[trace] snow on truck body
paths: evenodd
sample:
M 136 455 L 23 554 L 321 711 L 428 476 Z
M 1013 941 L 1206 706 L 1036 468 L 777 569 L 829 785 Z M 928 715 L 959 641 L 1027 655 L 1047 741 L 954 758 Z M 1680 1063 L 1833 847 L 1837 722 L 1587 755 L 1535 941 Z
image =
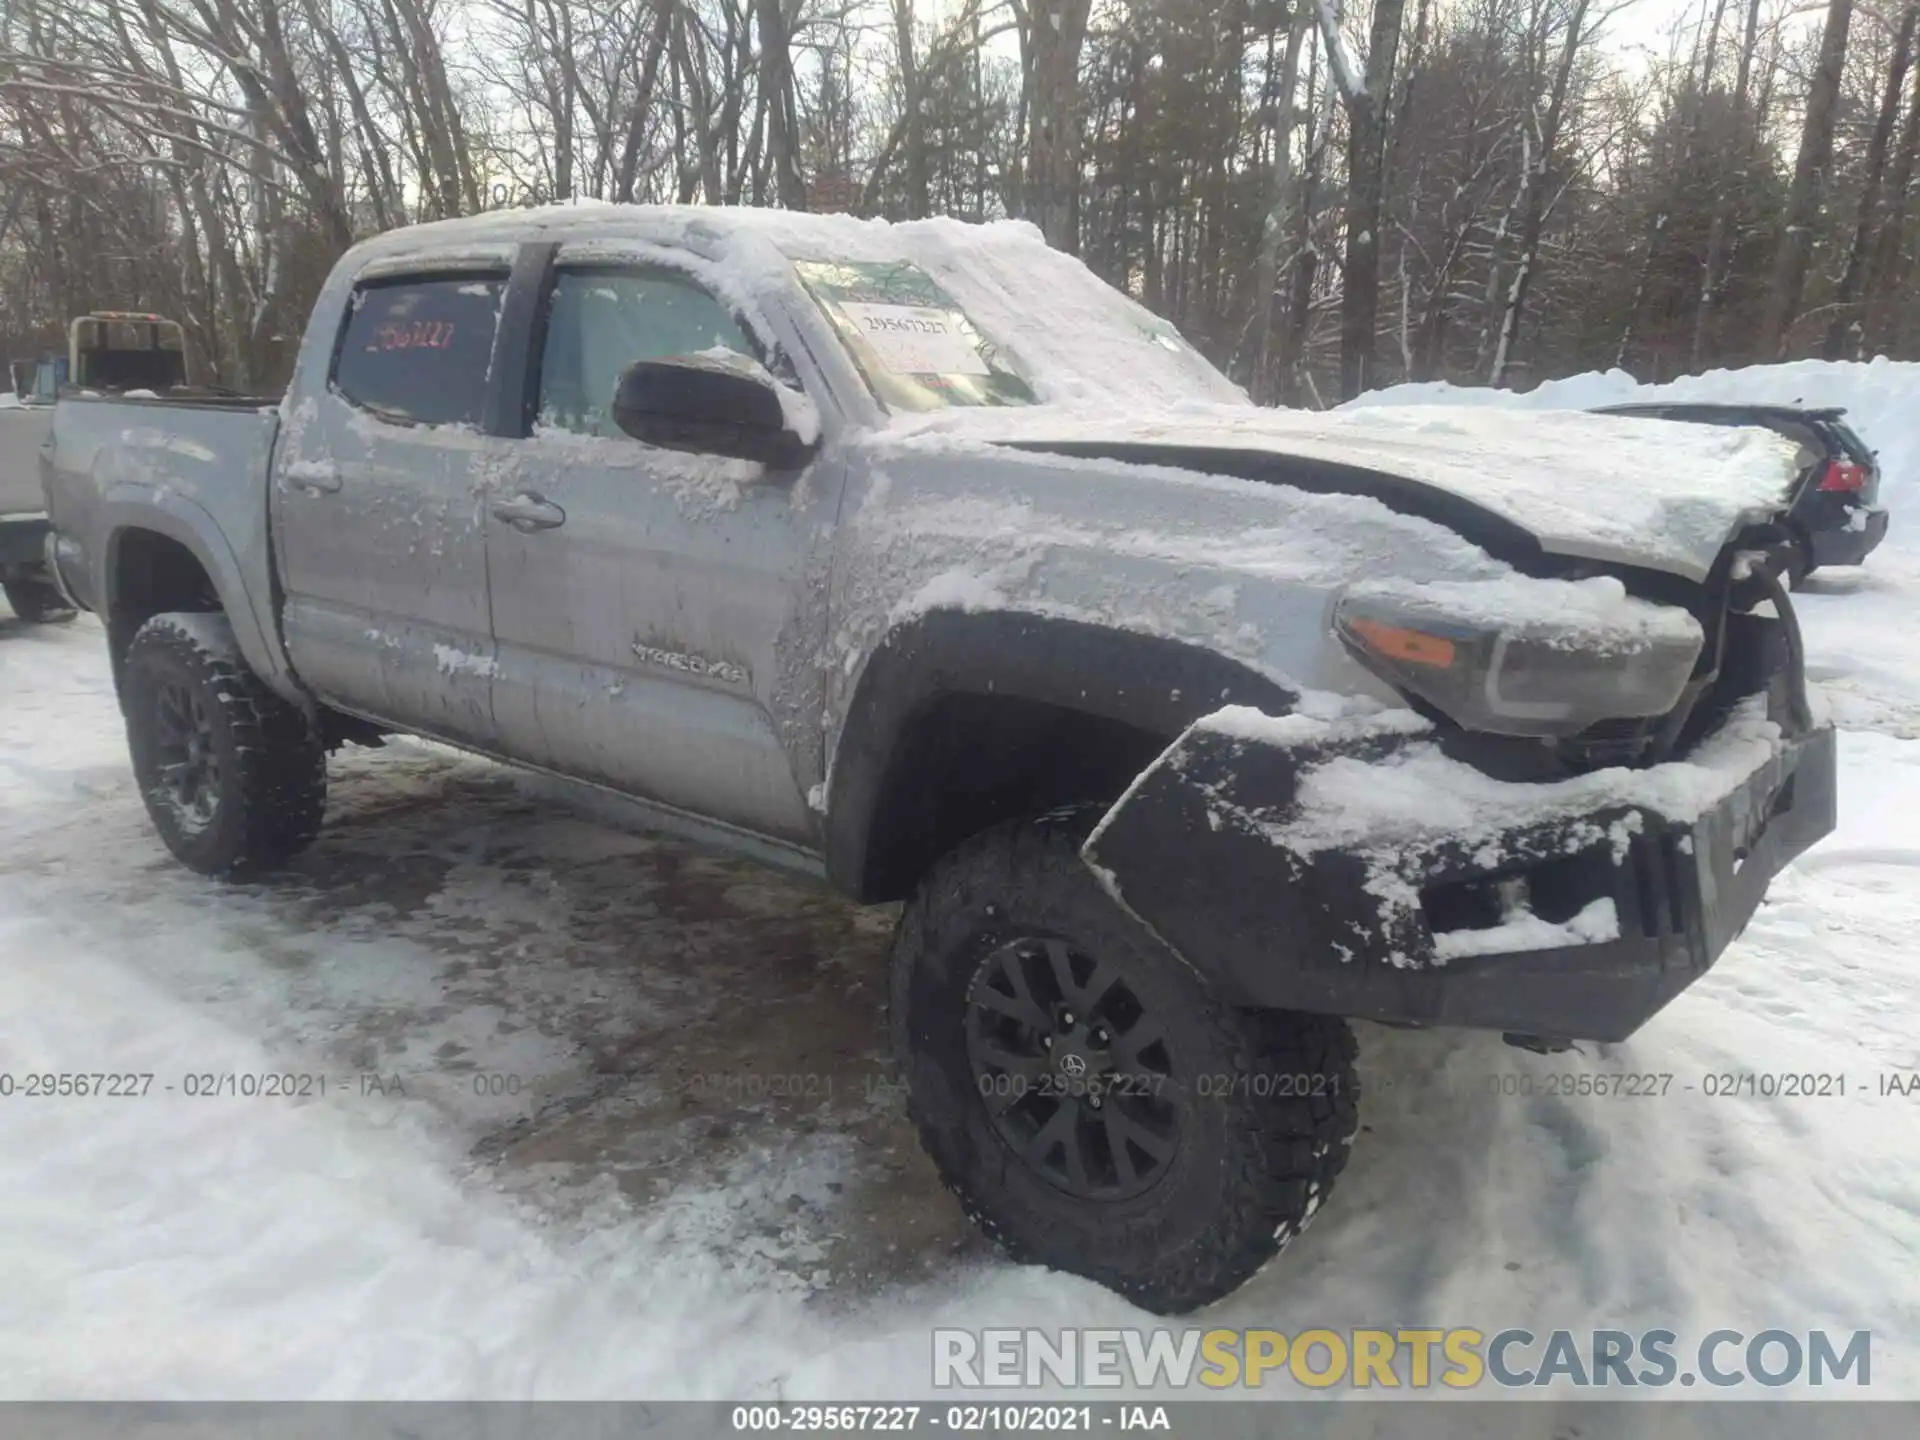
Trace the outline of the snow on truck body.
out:
M 816 869 L 860 901 L 935 896 L 909 911 L 899 950 L 966 886 L 938 880 L 1004 826 L 1095 802 L 1074 868 L 1132 944 L 1145 935 L 1225 1001 L 1301 1014 L 1487 1026 L 1553 1041 L 1624 1036 L 1708 967 L 1751 913 L 1772 874 L 1832 826 L 1832 731 L 1810 721 L 1787 597 L 1738 557 L 1775 516 L 1794 478 L 1792 448 L 1765 434 L 1565 415 L 1285 414 L 1257 409 L 1168 326 L 1018 225 L 889 224 L 779 213 L 583 206 L 448 221 L 379 237 L 348 252 L 321 293 L 277 419 L 218 404 L 61 402 L 49 491 L 67 585 L 107 618 L 118 667 L 156 614 L 219 608 L 239 663 L 322 740 L 415 732 L 622 791 L 728 842 Z M 1168 1306 L 1228 1281 L 1133 1279 L 1034 1242 L 1035 1252 Z M 1059 1056 L 1113 1064 L 1098 1027 L 1058 1004 Z M 1152 1147 L 1112 1131 L 1088 1153 L 1132 1174 Z M 929 1046 L 907 978 L 897 1043 Z M 1351 1129 L 1313 1150 L 1330 1184 Z M 206 637 L 176 628 L 161 637 L 176 658 Z M 1069 1163 L 1048 1122 L 1046 1165 Z
M 838 527 L 826 555 L 798 563 L 827 582 L 801 597 L 795 654 L 755 657 L 753 685 L 775 731 L 825 730 L 825 743 L 789 751 L 797 790 L 821 797 L 825 827 L 785 806 L 776 839 L 818 843 L 828 867 L 859 892 L 861 859 L 834 853 L 835 767 L 873 657 L 933 611 L 1080 624 L 1202 648 L 1243 667 L 1276 711 L 1344 694 L 1348 709 L 1401 705 L 1405 687 L 1382 683 L 1333 632 L 1333 603 L 1398 587 L 1506 634 L 1546 627 L 1549 646 L 1648 649 L 1657 631 L 1677 669 L 1690 672 L 1703 635 L 1687 610 L 1638 598 L 1610 575 L 1553 576 L 1578 559 L 1703 581 L 1733 535 L 1776 510 L 1793 482 L 1791 448 L 1771 435 L 1557 413 L 1525 416 L 1410 407 L 1316 415 L 1253 408 L 1171 329 L 1015 224 L 975 227 L 940 221 L 901 225 L 777 213 L 584 206 L 486 216 L 388 233 L 349 254 L 321 297 L 278 428 L 235 406 L 99 408 L 116 426 L 65 424 L 63 453 L 125 503 L 144 484 L 161 507 L 211 506 L 222 545 L 211 569 L 247 603 L 226 606 L 249 662 L 283 693 L 386 719 L 364 694 L 310 694 L 295 677 L 308 669 L 353 672 L 336 654 L 303 668 L 269 614 L 271 551 L 258 480 L 270 445 L 282 494 L 334 469 L 331 456 L 301 444 L 324 412 L 341 411 L 361 431 L 379 424 L 344 400 L 327 369 L 358 287 L 435 269 L 495 273 L 531 244 L 556 245 L 561 264 L 663 264 L 706 286 L 744 319 L 765 352 L 787 356 L 806 392 L 782 385 L 783 402 L 826 435 L 816 472 L 836 470 Z M 1023 385 L 985 405 L 936 386 L 889 410 L 869 380 L 890 357 L 847 344 L 845 330 L 888 306 L 835 304 L 807 277 L 824 267 L 909 267 L 966 332 L 986 338 L 964 372 L 1003 370 Z M 577 437 L 540 427 L 484 479 L 496 489 L 571 458 L 543 452 Z M 491 679 L 502 658 L 434 636 L 425 657 L 437 680 Z M 689 474 L 678 489 L 682 509 L 740 506 L 738 483 Z M 1177 734 L 1206 715 L 1206 695 L 1171 695 L 1151 709 L 1153 727 Z M 417 550 L 447 509 L 382 515 Z M 729 661 L 641 642 L 664 665 L 725 673 Z M 482 448 L 481 427 L 445 426 L 431 445 Z M 347 637 L 380 632 L 389 651 L 404 643 L 374 620 Z M 86 595 L 107 589 L 86 567 L 76 577 Z M 811 518 L 827 510 L 815 484 Z

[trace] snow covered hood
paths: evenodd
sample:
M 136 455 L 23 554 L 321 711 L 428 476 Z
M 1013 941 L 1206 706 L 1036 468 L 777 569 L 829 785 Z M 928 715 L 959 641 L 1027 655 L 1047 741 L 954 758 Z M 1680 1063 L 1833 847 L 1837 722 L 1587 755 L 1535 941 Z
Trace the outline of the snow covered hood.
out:
M 1052 406 L 951 411 L 899 419 L 894 434 L 917 443 L 974 442 L 1034 445 L 1132 445 L 1279 454 L 1371 469 L 1455 495 L 1522 528 L 1551 554 L 1626 563 L 1702 580 L 1734 530 L 1784 508 L 1797 475 L 1794 446 L 1766 430 L 1709 427 L 1563 411 L 1523 412 L 1412 406 L 1321 413 L 1232 405 L 1187 405 L 1143 415 Z

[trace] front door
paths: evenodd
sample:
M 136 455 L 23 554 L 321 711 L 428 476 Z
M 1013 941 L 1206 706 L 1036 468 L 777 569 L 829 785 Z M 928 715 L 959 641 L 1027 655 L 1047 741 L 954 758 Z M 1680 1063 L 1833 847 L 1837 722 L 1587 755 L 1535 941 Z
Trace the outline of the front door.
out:
M 479 433 L 507 270 L 424 271 L 362 283 L 353 293 L 327 392 L 301 400 L 284 422 L 274 469 L 275 538 L 285 586 L 284 629 L 296 673 L 322 697 L 412 731 L 483 747 L 492 747 L 491 689 L 494 655 L 486 569 L 488 470 L 502 443 Z
M 504 752 L 701 816 L 804 844 L 812 837 L 810 817 L 771 711 L 778 655 L 794 624 L 806 537 L 830 501 L 814 476 L 807 487 L 757 464 L 656 449 L 623 435 L 611 418 L 616 377 L 630 362 L 722 347 L 762 357 L 729 309 L 681 270 L 665 266 L 568 265 L 563 251 L 534 341 L 539 359 L 536 424 L 497 479 L 487 543 L 497 661 L 493 711 Z

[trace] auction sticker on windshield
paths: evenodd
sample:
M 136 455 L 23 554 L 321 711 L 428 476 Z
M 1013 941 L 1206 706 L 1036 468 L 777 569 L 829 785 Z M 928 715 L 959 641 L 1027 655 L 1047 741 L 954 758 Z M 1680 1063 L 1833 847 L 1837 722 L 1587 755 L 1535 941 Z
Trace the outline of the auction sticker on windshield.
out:
M 990 371 L 974 340 L 959 332 L 948 313 L 936 308 L 907 305 L 842 301 L 841 308 L 890 371 L 907 375 L 988 375 Z

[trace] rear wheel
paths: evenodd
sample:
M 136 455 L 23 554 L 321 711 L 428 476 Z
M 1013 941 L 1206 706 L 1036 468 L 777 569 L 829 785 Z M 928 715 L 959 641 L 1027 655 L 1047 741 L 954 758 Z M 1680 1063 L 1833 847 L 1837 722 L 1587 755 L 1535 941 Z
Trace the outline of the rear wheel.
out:
M 1344 1163 L 1357 1125 L 1352 1035 L 1343 1022 L 1325 1017 L 1239 1010 L 1222 1002 L 1192 970 L 1146 933 L 1101 889 L 1077 854 L 1084 827 L 1039 822 L 1005 826 L 975 837 L 935 865 L 904 913 L 894 944 L 891 1005 L 895 1049 L 907 1077 L 910 1109 L 926 1148 L 971 1217 L 1015 1258 L 1083 1274 L 1160 1313 L 1183 1313 L 1230 1293 L 1284 1247 L 1320 1207 Z
M 3 588 L 9 605 L 19 618 L 30 623 L 65 623 L 74 619 L 77 613 L 51 581 L 36 576 L 6 581 Z
M 302 714 L 266 687 L 242 660 L 226 620 L 218 615 L 166 614 L 150 618 L 133 637 L 123 665 L 122 693 L 134 770 L 152 821 L 174 856 L 201 873 L 239 877 L 273 867 L 305 848 L 318 832 L 325 806 L 325 749 Z
M 1806 535 L 1795 530 L 1791 538 L 1786 570 L 1786 577 L 1789 589 L 1797 591 L 1816 567 L 1810 542 Z

